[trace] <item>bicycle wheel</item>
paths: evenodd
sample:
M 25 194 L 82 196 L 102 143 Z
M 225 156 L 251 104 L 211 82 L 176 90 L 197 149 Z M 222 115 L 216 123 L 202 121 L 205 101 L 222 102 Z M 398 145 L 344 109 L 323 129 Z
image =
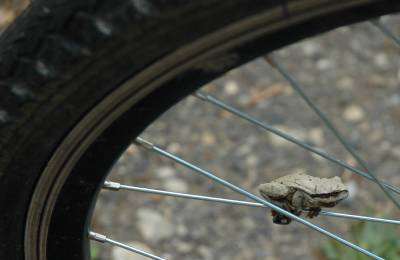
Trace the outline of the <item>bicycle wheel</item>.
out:
M 0 74 L 2 85 L 0 92 L 0 205 L 2 209 L 0 227 L 1 248 L 0 259 L 88 259 L 88 225 L 95 199 L 111 166 L 130 143 L 160 114 L 205 83 L 250 60 L 293 42 L 344 25 L 398 11 L 400 5 L 394 1 L 231 1 L 227 2 L 213 1 L 190 2 L 182 1 L 119 1 L 113 2 L 89 0 L 85 1 L 40 0 L 34 2 L 0 38 Z

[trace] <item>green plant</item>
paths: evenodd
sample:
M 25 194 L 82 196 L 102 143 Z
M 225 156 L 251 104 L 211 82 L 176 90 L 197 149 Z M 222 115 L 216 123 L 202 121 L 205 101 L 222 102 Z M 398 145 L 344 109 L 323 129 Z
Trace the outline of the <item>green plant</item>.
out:
M 98 244 L 91 242 L 90 244 L 91 260 L 100 260 L 100 257 Z
M 357 244 L 366 249 L 388 260 L 395 259 L 400 259 L 400 238 L 398 233 L 394 227 L 390 225 L 380 225 L 370 222 L 357 222 L 359 223 L 352 224 L 349 229 L 351 235 L 351 239 Z M 349 249 L 345 246 L 333 240 L 330 240 L 322 245 L 322 252 L 326 258 L 332 260 L 341 259 L 360 260 L 369 259 L 368 257 Z

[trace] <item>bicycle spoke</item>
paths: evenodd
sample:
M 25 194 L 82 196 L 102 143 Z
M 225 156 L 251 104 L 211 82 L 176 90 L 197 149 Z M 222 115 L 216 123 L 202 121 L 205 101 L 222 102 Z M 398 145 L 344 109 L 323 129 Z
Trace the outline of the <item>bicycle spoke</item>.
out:
M 155 152 L 160 155 L 176 162 L 192 170 L 197 173 L 210 179 L 240 194 L 264 205 L 276 211 L 281 214 L 286 216 L 303 224 L 347 246 L 368 256 L 372 257 L 376 259 L 384 259 L 350 242 L 310 222 L 291 213 L 287 211 L 282 209 L 274 204 L 263 199 L 225 180 L 218 177 L 213 174 L 182 159 L 166 151 L 146 140 L 142 138 L 138 137 L 135 141 L 135 143 L 148 150 Z
M 320 118 L 327 127 L 335 136 L 344 147 L 352 156 L 357 162 L 366 172 L 382 190 L 391 201 L 400 209 L 400 204 L 392 195 L 381 182 L 372 171 L 368 165 L 364 161 L 354 150 L 348 143 L 333 124 L 321 110 L 316 106 L 302 89 L 299 83 L 293 78 L 289 74 L 280 64 L 276 62 L 272 56 L 269 56 L 264 59 L 274 68 L 289 82 L 292 87 L 298 94 L 307 104 Z
M 133 186 L 125 185 L 116 182 L 106 181 L 104 184 L 103 188 L 106 189 L 115 191 L 124 190 L 154 194 L 173 197 L 189 199 L 227 204 L 234 205 L 255 207 L 268 208 L 268 207 L 261 203 L 244 201 L 213 197 L 198 195 L 183 193 L 160 190 Z M 400 224 L 400 220 L 395 220 L 356 215 L 340 213 L 336 212 L 325 211 L 321 210 L 319 214 L 320 215 L 350 219 L 359 220 L 363 220 L 372 222 L 376 222 L 388 224 Z
M 398 225 L 400 224 L 400 220 L 394 220 L 390 219 L 378 218 L 366 216 L 359 215 L 347 214 L 343 213 L 326 211 L 321 211 L 320 214 L 323 212 L 325 212 L 325 215 L 329 215 L 330 217 L 349 218 L 349 219 L 362 220 L 373 222 L 377 222 L 387 224 L 394 224 Z
M 165 260 L 165 259 L 151 254 L 136 248 L 134 248 L 125 244 L 122 243 L 111 239 L 104 235 L 96 233 L 96 232 L 89 231 L 89 236 L 88 234 L 89 239 L 102 243 L 106 243 L 122 248 L 127 250 L 141 255 L 147 257 L 151 259 L 160 260 Z
M 391 29 L 384 24 L 382 23 L 378 20 L 371 20 L 370 22 L 374 25 L 386 36 L 390 39 L 399 47 L 400 47 L 400 38 L 395 35 L 391 30 Z
M 140 187 L 124 185 L 118 183 L 106 181 L 104 184 L 103 188 L 106 189 L 117 191 L 121 189 L 126 190 L 140 192 L 148 193 L 167 196 L 182 198 L 213 202 L 228 204 L 237 205 L 257 207 L 263 207 L 263 205 L 259 203 L 249 202 L 245 201 L 235 200 L 220 198 L 204 196 L 191 194 L 182 193 L 166 191 L 154 189 Z
M 266 123 L 256 119 L 245 113 L 233 107 L 210 95 L 205 94 L 200 92 L 195 92 L 194 96 L 202 100 L 210 103 L 241 118 L 263 129 L 273 133 L 315 154 L 352 172 L 363 177 L 375 182 L 373 178 L 366 173 L 360 170 L 349 165 L 341 160 L 337 159 L 321 150 L 317 148 L 313 147 L 302 141 L 282 131 L 277 129 Z M 400 188 L 396 187 L 384 182 L 382 182 L 387 188 L 396 193 L 400 195 Z

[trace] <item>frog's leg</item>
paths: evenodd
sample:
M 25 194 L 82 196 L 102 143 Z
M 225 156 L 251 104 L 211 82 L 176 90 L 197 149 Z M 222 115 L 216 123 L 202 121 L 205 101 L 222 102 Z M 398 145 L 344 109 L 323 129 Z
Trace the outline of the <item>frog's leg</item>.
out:
M 298 190 L 293 195 L 292 200 L 292 204 L 296 209 L 308 209 L 309 211 L 307 215 L 307 217 L 312 218 L 318 216 L 318 215 L 321 210 L 320 206 L 318 208 L 318 203 L 308 194 L 302 191 Z M 300 211 L 301 214 L 301 210 Z
M 293 194 L 291 201 L 292 208 L 294 208 L 294 210 L 298 210 L 305 209 L 306 207 L 306 203 L 307 197 L 310 197 L 305 192 L 298 190 Z
M 309 213 L 308 211 L 307 217 L 312 218 L 318 216 L 321 210 L 321 208 L 319 207 L 312 207 L 314 208 L 309 208 Z
M 273 218 L 273 221 L 275 224 L 286 225 L 290 223 L 291 223 L 292 219 L 287 217 L 284 215 L 279 213 L 274 210 L 271 210 L 271 214 Z M 285 202 L 280 206 L 284 209 L 298 216 L 301 214 L 301 211 L 296 210 L 296 209 L 287 202 Z
M 288 225 L 291 221 L 291 219 L 275 211 L 273 211 L 273 223 L 283 225 Z

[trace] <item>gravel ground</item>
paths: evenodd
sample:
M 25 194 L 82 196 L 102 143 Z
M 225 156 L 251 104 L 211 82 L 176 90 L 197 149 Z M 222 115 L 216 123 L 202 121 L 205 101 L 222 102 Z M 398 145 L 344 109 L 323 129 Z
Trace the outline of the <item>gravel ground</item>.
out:
M 309 39 L 277 52 L 275 57 L 304 87 L 309 96 L 323 110 L 380 177 L 396 185 L 400 185 L 399 169 L 400 145 L 398 130 L 400 123 L 400 94 L 398 86 L 400 71 L 399 49 L 383 36 L 371 24 L 365 23 L 335 30 L 317 38 Z M 272 223 L 268 210 L 234 206 L 122 191 L 118 192 L 103 191 L 98 202 L 94 219 L 94 229 L 107 234 L 118 240 L 170 259 L 325 259 L 319 247 L 328 239 L 296 223 L 285 226 L 279 226 Z M 337 211 L 363 215 L 368 211 L 377 216 L 399 217 L 393 206 L 376 186 L 283 140 L 193 97 L 189 97 L 167 112 L 143 133 L 145 137 L 174 153 L 211 171 L 217 175 L 254 192 L 259 184 L 293 172 L 305 172 L 317 176 L 341 176 L 351 192 L 349 198 L 334 209 Z M 262 60 L 258 59 L 228 73 L 223 77 L 204 86 L 203 90 L 270 124 L 330 153 L 351 164 L 355 165 L 352 159 L 282 77 Z M 131 145 L 112 170 L 110 180 L 131 185 L 237 199 L 244 198 L 165 159 Z M 320 216 L 313 221 L 347 238 L 350 221 Z M 116 248 L 110 249 L 106 246 L 100 248 L 99 259 L 144 259 Z M 399 28 L 400 21 L 399 17 L 390 17 L 384 21 L 393 28 Z
M 398 86 L 400 75 L 399 49 L 383 36 L 371 24 L 365 23 L 335 30 L 317 38 L 309 39 L 277 52 L 275 57 L 304 87 L 309 96 L 323 110 L 380 177 L 396 185 L 400 185 L 399 169 L 400 145 L 398 130 L 400 123 L 400 94 Z M 102 191 L 97 205 L 93 228 L 126 243 L 170 259 L 325 259 L 319 247 L 328 239 L 296 223 L 285 226 L 279 226 L 272 223 L 269 212 L 262 209 L 234 206 L 122 191 L 118 192 Z M 306 172 L 316 176 L 341 176 L 350 190 L 350 197 L 334 209 L 338 211 L 364 215 L 368 211 L 377 216 L 399 217 L 393 206 L 376 186 L 283 140 L 193 97 L 189 97 L 167 112 L 143 133 L 145 137 L 174 153 L 211 171 L 217 175 L 254 192 L 259 184 L 293 172 Z M 282 77 L 262 60 L 258 59 L 238 69 L 231 71 L 221 78 L 204 86 L 203 90 L 270 124 L 330 153 L 351 164 L 355 165 L 352 159 Z M 110 180 L 131 185 L 237 199 L 244 198 L 166 159 L 131 146 L 111 171 Z M 313 221 L 347 238 L 350 221 L 320 216 Z M 109 250 L 107 246 L 100 248 L 100 259 L 119 259 L 134 260 L 143 258 L 115 248 Z M 400 18 L 390 17 L 384 21 L 393 28 L 399 28 Z

